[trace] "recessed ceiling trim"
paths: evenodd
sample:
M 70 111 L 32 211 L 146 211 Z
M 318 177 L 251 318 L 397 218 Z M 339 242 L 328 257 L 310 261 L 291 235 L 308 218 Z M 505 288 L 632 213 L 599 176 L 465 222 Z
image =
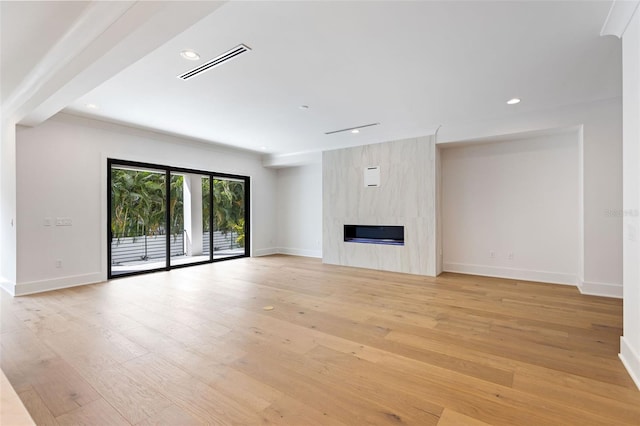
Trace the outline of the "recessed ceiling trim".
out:
M 208 61 L 203 64 L 188 71 L 178 76 L 178 78 L 183 80 L 187 80 L 193 77 L 222 64 L 234 58 L 243 53 L 246 53 L 252 49 L 243 44 L 237 46 Z
M 371 123 L 369 124 L 361 125 L 343 129 L 326 132 L 325 131 L 325 135 L 327 135 L 355 130 L 378 125 L 381 123 Z
M 198 53 L 191 49 L 187 49 L 180 52 L 180 55 L 184 58 L 188 60 L 195 61 L 200 59 L 200 55 Z

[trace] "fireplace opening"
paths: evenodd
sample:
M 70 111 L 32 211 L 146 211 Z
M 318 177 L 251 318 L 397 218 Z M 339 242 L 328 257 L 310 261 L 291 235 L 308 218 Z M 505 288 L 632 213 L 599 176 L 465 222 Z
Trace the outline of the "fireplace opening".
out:
M 404 246 L 404 226 L 390 226 L 368 225 L 344 225 L 344 242 L 364 243 L 375 244 L 398 245 Z

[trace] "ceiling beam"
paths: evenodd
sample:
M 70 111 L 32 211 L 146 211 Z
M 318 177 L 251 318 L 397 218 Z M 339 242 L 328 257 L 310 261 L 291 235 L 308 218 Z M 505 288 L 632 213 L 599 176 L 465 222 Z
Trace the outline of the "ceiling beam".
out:
M 310 152 L 286 154 L 272 154 L 264 155 L 262 161 L 263 166 L 269 168 L 286 168 L 318 163 L 322 163 L 322 151 L 316 151 L 314 152 Z
M 633 15 L 640 5 L 640 1 L 634 0 L 614 0 L 611 6 L 609 13 L 601 30 L 600 36 L 612 35 L 621 38 L 629 23 Z
M 36 126 L 60 111 L 74 101 L 185 30 L 220 7 L 225 2 L 184 2 L 141 1 L 137 2 L 92 2 L 84 12 L 27 76 L 2 106 L 3 116 L 13 116 L 18 123 L 27 126 Z

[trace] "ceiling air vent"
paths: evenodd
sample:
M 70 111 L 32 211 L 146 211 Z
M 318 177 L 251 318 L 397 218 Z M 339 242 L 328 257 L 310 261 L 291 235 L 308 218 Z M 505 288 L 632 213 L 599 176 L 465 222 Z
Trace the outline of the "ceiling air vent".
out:
M 330 131 L 329 132 L 325 132 L 325 135 L 329 135 L 338 133 L 351 131 L 353 133 L 359 133 L 359 129 L 375 126 L 379 125 L 381 123 L 369 123 L 371 124 L 366 124 L 358 126 L 343 129 Z
M 247 45 L 241 44 L 199 66 L 192 69 L 178 76 L 178 78 L 183 80 L 187 80 L 197 75 L 222 64 L 238 56 L 243 53 L 250 51 L 251 50 Z

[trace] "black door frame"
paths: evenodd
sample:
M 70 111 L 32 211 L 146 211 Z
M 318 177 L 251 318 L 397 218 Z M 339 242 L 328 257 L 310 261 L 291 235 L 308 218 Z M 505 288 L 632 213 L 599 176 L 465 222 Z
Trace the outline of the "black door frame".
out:
M 107 158 L 107 165 L 107 278 L 111 279 L 162 271 L 235 259 L 250 256 L 250 177 L 247 176 L 185 168 L 141 162 Z M 113 237 L 111 225 L 112 199 L 112 166 L 120 166 L 165 171 L 165 191 L 166 195 L 165 206 L 166 252 L 166 261 L 164 267 L 140 271 L 129 272 L 112 275 L 112 267 L 111 258 L 112 254 L 111 243 Z M 209 243 L 210 253 L 209 260 L 178 265 L 171 265 L 170 258 L 171 249 L 170 244 L 171 235 L 170 230 L 170 186 L 172 173 L 179 173 L 198 174 L 203 176 L 208 176 L 210 185 L 209 199 L 210 207 L 209 219 L 210 223 L 210 239 Z M 214 247 L 213 234 L 215 226 L 214 217 L 213 180 L 217 178 L 239 180 L 244 182 L 245 237 L 244 254 L 214 259 Z

